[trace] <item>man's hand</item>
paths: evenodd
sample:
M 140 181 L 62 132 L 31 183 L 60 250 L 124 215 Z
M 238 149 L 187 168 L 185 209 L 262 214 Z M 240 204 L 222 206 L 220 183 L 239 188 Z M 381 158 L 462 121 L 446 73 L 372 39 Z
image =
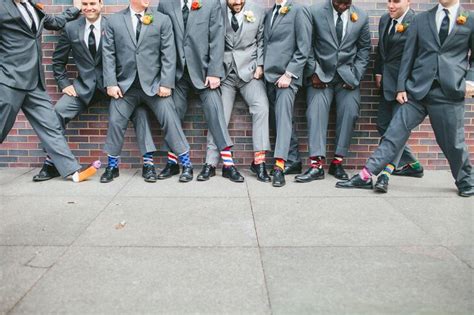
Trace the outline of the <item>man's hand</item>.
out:
M 73 0 L 73 6 L 80 10 L 81 10 L 82 6 L 82 0 Z
M 221 81 L 219 77 L 217 77 L 207 76 L 205 82 L 205 86 L 210 88 L 211 89 L 217 89 L 220 85 Z
M 257 66 L 257 67 L 254 73 L 254 79 L 259 80 L 263 77 L 263 67 L 261 66 Z
M 160 97 L 165 98 L 171 96 L 171 89 L 166 87 L 160 86 L 159 90 L 157 94 Z
M 313 88 L 318 89 L 324 89 L 328 87 L 328 85 L 320 80 L 319 76 L 315 73 L 313 73 L 311 80 L 311 81 Z
M 349 90 L 355 90 L 353 89 L 355 88 L 350 85 L 346 83 L 345 82 L 342 86 L 344 89 Z
M 398 103 L 403 105 L 405 103 L 408 101 L 407 93 L 404 91 L 402 92 L 398 92 L 397 95 L 396 99 Z
M 375 83 L 377 88 L 379 89 L 381 88 L 382 76 L 383 75 L 377 74 L 375 76 Z
M 67 95 L 71 97 L 76 97 L 78 96 L 75 89 L 73 85 L 72 85 L 65 87 L 62 91 L 62 93 Z
M 275 85 L 279 88 L 288 88 L 290 85 L 292 81 L 292 78 L 286 74 L 284 74 L 276 81 Z
M 120 87 L 116 86 L 110 86 L 112 87 L 107 87 L 107 94 L 111 97 L 115 99 L 118 99 L 123 97 L 122 91 L 121 91 Z

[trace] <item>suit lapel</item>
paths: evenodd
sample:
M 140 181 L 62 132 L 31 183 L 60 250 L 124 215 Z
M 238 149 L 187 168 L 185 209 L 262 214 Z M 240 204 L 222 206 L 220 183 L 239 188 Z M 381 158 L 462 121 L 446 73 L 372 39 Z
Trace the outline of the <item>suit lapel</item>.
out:
M 265 31 L 268 35 L 268 37 L 269 39 L 272 35 L 271 19 L 273 14 L 274 7 L 267 12 L 265 19 L 265 23 L 264 28 L 265 26 Z
M 142 24 L 142 26 L 139 38 L 137 43 L 137 47 L 140 46 L 141 43 L 146 36 L 146 34 L 148 30 L 151 26 L 152 25 L 148 25 Z M 145 15 L 150 13 L 145 11 Z
M 436 14 L 438 6 L 437 4 L 436 6 L 429 11 L 428 18 L 428 22 L 429 26 L 433 33 L 434 37 L 438 44 L 439 45 L 440 45 L 440 41 L 438 32 L 436 26 Z
M 460 13 L 464 11 L 464 10 L 460 5 L 458 9 L 458 10 L 453 18 L 455 19 L 455 21 L 453 25 L 453 28 L 446 39 L 443 44 L 443 46 L 447 45 L 455 35 L 459 28 L 459 26 L 456 22 L 457 17 L 461 14 Z
M 282 19 L 284 19 L 287 14 L 289 14 L 289 12 L 286 14 L 282 14 L 278 13 L 278 15 L 276 17 L 275 21 L 273 21 L 273 24 L 272 29 L 276 28 L 279 23 L 280 23 Z M 288 1 L 286 1 L 288 2 L 284 5 L 288 7 L 292 5 L 292 0 Z M 273 13 L 273 10 L 272 11 Z
M 172 2 L 171 1 L 173 8 L 173 12 L 175 16 L 182 33 L 183 35 L 185 31 L 183 17 L 180 5 L 181 2 L 177 0 L 176 0 Z
M 103 16 L 101 16 L 101 27 L 99 44 L 97 53 L 95 59 L 96 66 L 100 61 L 101 59 L 102 46 L 103 40 L 102 40 L 105 33 L 106 22 L 106 18 Z
M 31 29 L 23 18 L 23 17 L 20 12 L 15 3 L 11 0 L 7 0 L 6 2 L 5 0 L 5 6 L 7 10 L 14 19 L 17 20 L 19 25 L 26 31 L 32 34 L 33 36 L 33 33 Z
M 131 19 L 131 13 L 130 8 L 128 8 L 124 11 L 123 16 L 125 24 L 130 36 L 132 41 L 135 46 L 137 46 L 136 35 L 134 31 L 133 32 L 133 27 Z
M 382 31 L 379 35 L 379 49 L 382 56 L 385 56 L 385 40 L 386 40 L 385 36 L 386 36 L 389 23 L 387 23 L 391 20 L 389 16 L 387 14 L 387 19 L 381 19 L 380 24 L 380 30 L 382 30 Z
M 338 43 L 335 27 L 333 10 L 331 2 L 329 2 L 327 7 L 326 8 L 326 17 L 328 25 L 330 30 L 331 36 L 332 36 L 335 43 Z
M 353 11 L 353 7 L 351 6 L 348 13 L 347 22 L 346 31 L 341 41 L 340 47 L 341 46 L 342 46 L 346 40 L 351 34 L 354 24 L 358 22 L 357 21 L 353 22 L 351 18 L 352 14 L 356 11 Z

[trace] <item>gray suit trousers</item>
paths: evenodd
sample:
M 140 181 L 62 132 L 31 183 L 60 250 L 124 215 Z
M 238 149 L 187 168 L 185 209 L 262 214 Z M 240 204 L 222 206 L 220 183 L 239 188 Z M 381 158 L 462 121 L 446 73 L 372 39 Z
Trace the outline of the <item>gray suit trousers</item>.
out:
M 392 118 L 401 106 L 396 100 L 392 101 L 389 101 L 382 97 L 379 104 L 378 109 L 377 122 L 376 126 L 378 131 L 381 136 L 383 136 L 389 125 Z M 392 162 L 395 167 L 399 168 L 410 163 L 417 161 L 417 159 L 414 155 L 411 149 L 408 145 L 405 145 L 402 150 L 398 153 L 396 157 Z
M 64 131 L 68 122 L 76 117 L 90 106 L 99 102 L 110 102 L 105 96 L 100 93 L 96 93 L 89 105 L 84 104 L 79 98 L 66 95 L 63 95 L 55 105 L 55 110 L 60 120 Z M 155 152 L 156 148 L 151 134 L 149 118 L 146 108 L 142 106 L 137 106 L 130 119 L 133 123 L 135 130 L 138 146 L 142 155 L 149 152 Z
M 474 179 L 470 162 L 464 134 L 464 117 L 465 107 L 464 100 L 454 102 L 445 98 L 441 88 L 433 88 L 421 102 L 414 99 L 409 95 L 409 101 L 401 107 L 395 114 L 379 146 L 368 160 L 366 166 L 373 174 L 378 175 L 384 168 L 386 164 L 391 162 L 403 147 L 410 136 L 411 130 L 418 126 L 425 118 L 428 114 L 435 134 L 436 140 L 441 149 L 448 160 L 455 183 L 458 188 L 474 187 Z
M 348 90 L 343 88 L 340 82 L 335 84 L 330 84 L 326 89 L 316 89 L 311 86 L 307 88 L 307 111 L 306 113 L 308 125 L 309 139 L 309 157 L 318 156 L 326 157 L 326 153 L 327 133 L 330 109 L 333 100 L 335 97 L 337 119 L 336 120 L 336 155 L 347 156 L 355 125 L 359 115 L 360 91 L 358 87 L 353 90 Z
M 270 150 L 269 132 L 269 106 L 264 83 L 262 80 L 257 80 L 253 79 L 247 83 L 241 80 L 235 72 L 231 72 L 228 76 L 222 83 L 221 88 L 223 106 L 226 125 L 230 124 L 229 123 L 237 92 L 239 92 L 246 103 L 249 107 L 249 111 L 252 116 L 252 131 L 253 147 L 254 151 L 266 151 Z M 220 153 L 213 139 L 212 134 L 208 132 L 207 145 L 206 163 L 214 166 L 218 164 L 220 157 Z
M 157 95 L 152 97 L 145 94 L 143 90 L 132 86 L 125 94 L 123 98 L 111 100 L 109 108 L 109 126 L 104 151 L 111 155 L 116 156 L 120 155 L 123 145 L 125 132 L 127 128 L 129 120 L 135 110 L 140 104 L 144 104 L 150 107 L 158 120 L 164 131 L 164 138 L 174 152 L 179 155 L 189 151 L 189 145 L 181 128 L 180 122 L 175 110 L 172 98 L 161 98 Z
M 81 169 L 80 165 L 77 161 L 69 148 L 62 129 L 61 124 L 54 110 L 50 99 L 46 91 L 39 88 L 29 91 L 14 89 L 0 83 L 0 143 L 2 143 L 12 128 L 15 122 L 18 113 L 21 109 L 38 136 L 44 148 L 53 161 L 62 177 L 66 177 Z

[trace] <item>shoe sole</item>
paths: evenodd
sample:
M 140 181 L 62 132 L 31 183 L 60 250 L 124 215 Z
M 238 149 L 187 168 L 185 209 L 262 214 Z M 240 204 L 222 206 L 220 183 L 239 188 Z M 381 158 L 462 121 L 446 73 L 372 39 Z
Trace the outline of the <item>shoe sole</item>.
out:
M 202 181 L 200 182 L 204 181 L 208 181 L 210 178 L 215 176 L 215 174 L 213 174 L 208 177 L 202 177 L 201 175 L 201 178 L 198 174 L 197 181 Z
M 274 187 L 278 187 L 276 188 L 281 187 L 285 186 L 285 183 L 277 183 L 279 184 L 275 183 L 272 183 L 273 188 Z
M 322 180 L 326 177 L 325 176 L 321 176 L 316 178 L 311 178 L 307 180 L 306 180 L 295 178 L 295 182 L 302 183 L 307 183 L 317 180 Z
M 180 176 L 179 181 L 179 182 L 186 183 L 192 181 L 193 178 L 181 178 Z
M 148 183 L 156 183 L 157 181 L 157 179 L 155 178 L 144 178 L 144 181 Z
M 162 176 L 158 175 L 157 179 L 160 180 L 168 179 L 174 176 L 179 174 L 179 172 L 177 173 L 172 173 L 171 175 L 167 176 Z
M 400 174 L 392 173 L 392 175 L 399 176 L 407 177 L 422 178 L 424 175 L 424 173 L 414 174 Z
M 240 180 L 239 178 L 239 180 L 235 180 L 231 178 L 229 177 L 231 176 L 226 176 L 222 175 L 223 178 L 226 178 L 233 182 L 237 183 L 241 183 L 244 182 L 245 179 Z
M 115 174 L 111 180 L 103 181 L 101 178 L 100 181 L 102 183 L 108 183 L 113 181 L 114 179 L 119 177 L 119 175 L 115 176 Z
M 383 188 L 385 187 L 375 185 L 374 187 L 374 191 L 380 193 L 386 193 L 388 192 L 388 188 Z
M 362 186 L 357 186 L 349 187 L 343 186 L 339 186 L 336 184 L 335 188 L 350 189 L 361 189 L 368 190 L 372 190 L 375 188 L 372 186 L 366 186 L 368 187 Z
M 34 183 L 35 182 L 41 182 L 53 179 L 53 178 L 60 177 L 60 175 L 57 176 L 56 176 L 45 178 L 34 178 L 32 179 Z

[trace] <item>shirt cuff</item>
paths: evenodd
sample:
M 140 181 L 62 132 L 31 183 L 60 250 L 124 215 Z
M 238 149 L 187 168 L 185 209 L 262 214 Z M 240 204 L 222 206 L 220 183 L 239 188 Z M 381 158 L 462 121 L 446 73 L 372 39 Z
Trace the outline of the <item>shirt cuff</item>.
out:
M 290 78 L 298 79 L 298 76 L 297 76 L 292 73 L 288 71 L 286 71 L 285 74 L 287 77 L 292 77 Z

